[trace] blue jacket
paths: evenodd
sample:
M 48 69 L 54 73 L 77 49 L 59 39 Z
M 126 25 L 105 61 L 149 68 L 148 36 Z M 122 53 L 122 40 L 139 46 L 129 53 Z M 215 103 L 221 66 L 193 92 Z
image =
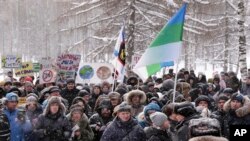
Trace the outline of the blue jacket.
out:
M 32 131 L 32 126 L 29 120 L 26 120 L 25 123 L 19 123 L 21 122 L 17 120 L 17 115 L 18 111 L 17 109 L 13 111 L 9 111 L 9 110 L 5 108 L 3 111 L 7 117 L 9 121 L 10 125 L 11 135 L 11 141 L 25 141 L 25 139 L 28 135 L 28 133 Z

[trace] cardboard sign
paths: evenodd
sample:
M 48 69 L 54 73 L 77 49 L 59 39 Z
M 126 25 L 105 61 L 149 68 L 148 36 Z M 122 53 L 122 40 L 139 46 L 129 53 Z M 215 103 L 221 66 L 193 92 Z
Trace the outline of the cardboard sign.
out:
M 21 59 L 22 61 L 21 57 L 13 55 L 8 55 L 6 56 L 2 56 L 2 68 L 20 68 L 21 66 Z
M 57 74 L 55 70 L 51 69 L 44 69 L 40 71 L 39 76 L 40 76 L 39 79 L 39 83 L 42 84 L 47 83 L 51 83 L 56 81 L 56 76 Z
M 33 63 L 31 62 L 23 62 L 22 65 L 22 67 L 18 69 L 15 69 L 15 75 L 18 77 L 29 76 L 33 75 Z
M 18 100 L 18 105 L 20 106 L 26 104 L 26 97 L 19 97 Z
M 81 57 L 81 55 L 69 54 L 63 54 L 59 56 L 58 57 L 56 63 L 57 68 L 59 72 L 59 74 L 64 75 L 63 77 L 66 78 L 75 78 L 75 74 L 78 69 Z
M 79 68 L 77 73 L 76 82 L 77 83 L 87 83 L 96 84 L 100 83 L 104 81 L 106 81 L 110 83 L 113 83 L 113 79 L 112 75 L 113 71 L 114 68 L 113 68 L 112 64 L 104 63 L 82 63 Z
M 51 69 L 53 65 L 52 64 L 53 61 L 52 60 L 50 57 L 43 57 L 45 58 L 41 58 L 40 62 L 39 60 L 40 64 L 40 70 L 45 69 Z

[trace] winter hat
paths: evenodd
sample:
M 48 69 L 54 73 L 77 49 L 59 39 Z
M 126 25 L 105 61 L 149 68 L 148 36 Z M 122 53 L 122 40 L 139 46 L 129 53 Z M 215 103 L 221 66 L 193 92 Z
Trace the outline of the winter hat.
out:
M 12 85 L 12 82 L 10 81 L 6 81 L 4 84 L 4 86 L 8 85 Z
M 132 107 L 126 102 L 122 102 L 121 104 L 116 106 L 114 109 L 113 116 L 117 116 L 115 115 L 119 112 L 125 112 L 123 111 L 130 112 L 131 114 Z
M 85 90 L 81 90 L 81 92 L 80 90 L 77 96 L 82 97 L 87 96 L 85 95 L 90 95 L 90 93 L 89 92 Z
M 128 78 L 127 81 L 127 85 L 129 85 L 134 86 L 138 84 L 138 79 L 136 78 L 138 77 L 132 76 Z
M 71 78 L 69 78 L 66 80 L 66 84 L 73 83 L 75 84 L 75 80 Z
M 82 114 L 84 113 L 84 109 L 81 105 L 77 104 L 73 104 L 70 108 L 70 113 L 73 114 L 74 112 L 78 112 Z
M 12 88 L 8 91 L 9 93 L 12 92 L 16 93 L 18 96 L 21 96 L 22 94 L 21 90 L 19 88 L 15 87 L 10 87 Z
M 60 92 L 60 89 L 56 86 L 50 86 L 48 92 L 50 94 L 54 92 Z
M 34 96 L 30 96 L 26 98 L 26 103 L 35 102 L 37 102 L 38 101 L 36 97 Z
M 86 90 L 89 94 L 90 92 L 90 87 L 87 85 L 83 85 L 82 90 Z
M 243 104 L 244 103 L 244 99 L 243 95 L 238 93 L 234 93 L 231 98 L 231 102 L 233 100 L 237 100 L 239 102 Z
M 24 78 L 24 81 L 27 82 L 33 82 L 33 79 L 30 77 L 28 76 Z
M 220 124 L 218 120 L 213 118 L 209 118 L 205 117 L 205 118 L 194 119 L 190 120 L 189 125 L 190 138 L 191 137 L 203 136 L 208 135 L 215 136 L 219 136 L 221 135 Z
M 146 116 L 148 111 L 151 110 L 157 111 L 160 112 L 161 110 L 159 105 L 153 102 L 151 103 L 149 103 L 144 109 L 144 116 Z
M 33 83 L 29 81 L 26 81 L 25 83 L 25 87 L 32 86 L 33 88 Z
M 192 103 L 188 102 L 182 102 L 180 103 L 176 103 L 174 107 L 174 113 L 179 114 L 185 117 L 188 117 L 194 114 L 195 112 L 196 114 L 196 111 Z
M 72 102 L 72 105 L 75 104 L 79 103 L 77 102 L 82 102 L 84 106 L 85 104 L 86 106 L 86 104 L 83 98 L 78 96 L 74 98 Z
M 208 103 L 208 107 L 211 107 L 211 102 L 208 96 L 204 95 L 200 95 L 195 101 L 195 106 L 198 106 L 201 101 L 206 101 Z
M 169 91 L 169 90 L 174 88 L 174 81 L 170 79 L 168 79 L 164 81 L 162 85 L 163 92 L 164 91 Z
M 117 92 L 110 92 L 108 95 L 109 99 L 120 99 L 120 94 Z
M 7 93 L 6 97 L 6 101 L 14 101 L 18 102 L 18 95 L 16 93 L 12 92 L 8 93 Z
M 231 88 L 225 88 L 223 91 L 224 94 L 228 94 L 232 95 L 233 93 L 233 89 Z
M 229 98 L 228 97 L 224 95 L 220 95 L 218 99 L 219 102 L 219 100 L 223 100 L 227 101 Z
M 126 88 L 125 88 L 119 87 L 121 88 L 118 88 L 114 91 L 117 92 L 122 95 L 122 96 L 128 92 Z
M 49 108 L 52 104 L 57 103 L 59 106 L 60 112 L 63 114 L 65 114 L 66 109 L 63 103 L 62 104 L 62 100 L 61 99 L 63 98 L 56 96 L 51 96 L 48 100 L 48 104 L 47 104 L 43 114 L 46 115 L 49 113 Z
M 168 118 L 164 113 L 160 112 L 154 112 L 156 113 L 152 113 L 150 116 L 150 119 L 155 126 L 160 127 L 163 125 L 166 120 L 168 120 Z

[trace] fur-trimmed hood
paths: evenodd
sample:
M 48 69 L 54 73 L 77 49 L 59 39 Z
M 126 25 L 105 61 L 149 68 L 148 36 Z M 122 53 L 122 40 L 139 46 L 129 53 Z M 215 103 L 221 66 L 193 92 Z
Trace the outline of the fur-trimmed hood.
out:
M 246 96 L 244 96 L 244 99 L 243 106 L 238 109 L 235 111 L 237 116 L 239 117 L 243 117 L 249 114 L 250 114 L 250 99 Z M 230 110 L 230 105 L 231 99 L 229 99 L 224 105 L 223 109 L 226 113 L 227 112 Z
M 146 95 L 143 91 L 139 90 L 134 90 L 130 91 L 128 94 L 127 92 L 126 100 L 129 105 L 132 105 L 132 98 L 135 96 L 139 96 L 140 98 L 140 104 L 144 104 L 146 101 Z
M 190 141 L 229 141 L 227 139 L 223 137 L 209 136 L 201 136 L 199 137 L 195 137 L 188 140 Z
M 50 105 L 53 103 L 58 103 L 59 107 L 59 111 L 61 115 L 65 115 L 66 109 L 63 103 L 62 102 L 62 98 L 57 96 L 53 96 L 49 98 L 48 103 L 43 113 L 44 116 L 47 116 L 49 112 L 50 108 Z

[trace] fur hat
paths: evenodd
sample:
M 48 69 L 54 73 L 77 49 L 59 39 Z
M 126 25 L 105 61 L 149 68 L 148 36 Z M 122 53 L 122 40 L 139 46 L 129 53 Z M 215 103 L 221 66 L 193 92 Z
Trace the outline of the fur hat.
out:
M 59 87 L 55 86 L 50 86 L 48 92 L 50 94 L 54 92 L 60 92 L 60 91 Z
M 126 102 L 122 102 L 121 104 L 116 106 L 114 109 L 113 116 L 117 116 L 115 115 L 119 112 L 123 112 L 126 111 L 131 113 L 132 107 Z
M 33 87 L 33 83 L 29 81 L 26 81 L 24 86 L 26 87 L 31 86 Z
M 219 121 L 217 119 L 204 117 L 205 118 L 192 119 L 191 121 L 190 119 L 189 126 L 190 137 L 194 137 L 207 135 L 216 136 L 220 136 L 221 134 L 221 130 Z
M 195 101 L 195 106 L 197 107 L 201 101 L 206 101 L 208 104 L 208 108 L 212 107 L 211 106 L 211 102 L 208 96 L 204 95 L 200 95 Z
M 154 112 L 156 113 L 152 113 L 150 116 L 150 120 L 152 121 L 153 125 L 155 125 L 157 127 L 161 127 L 164 123 L 167 119 L 168 121 L 168 118 L 164 113 L 160 112 Z
M 117 92 L 110 92 L 108 95 L 109 99 L 120 99 L 120 94 Z
M 66 80 L 66 84 L 73 83 L 75 84 L 75 80 L 71 78 L 69 78 Z
M 139 90 L 134 90 L 130 91 L 127 95 L 127 96 L 126 100 L 129 105 L 132 105 L 132 98 L 135 96 L 139 96 L 140 100 L 140 104 L 144 104 L 146 101 L 146 95 L 143 91 Z
M 91 95 L 90 94 L 87 90 L 82 90 L 78 92 L 78 96 L 81 97 L 83 97 L 87 95 Z
M 174 107 L 174 113 L 179 114 L 185 117 L 188 117 L 194 114 L 195 112 L 196 114 L 196 111 L 192 103 L 188 102 L 182 102 L 180 103 L 176 103 Z
M 84 109 L 81 105 L 77 104 L 73 104 L 70 108 L 70 112 L 71 116 L 74 112 L 78 112 L 82 114 L 84 113 Z
M 46 116 L 49 112 L 50 111 L 50 107 L 53 103 L 57 103 L 59 106 L 59 112 L 64 115 L 66 111 L 66 109 L 63 103 L 62 102 L 61 98 L 62 100 L 62 98 L 57 96 L 53 96 L 49 98 L 48 103 L 45 109 L 43 114 Z

